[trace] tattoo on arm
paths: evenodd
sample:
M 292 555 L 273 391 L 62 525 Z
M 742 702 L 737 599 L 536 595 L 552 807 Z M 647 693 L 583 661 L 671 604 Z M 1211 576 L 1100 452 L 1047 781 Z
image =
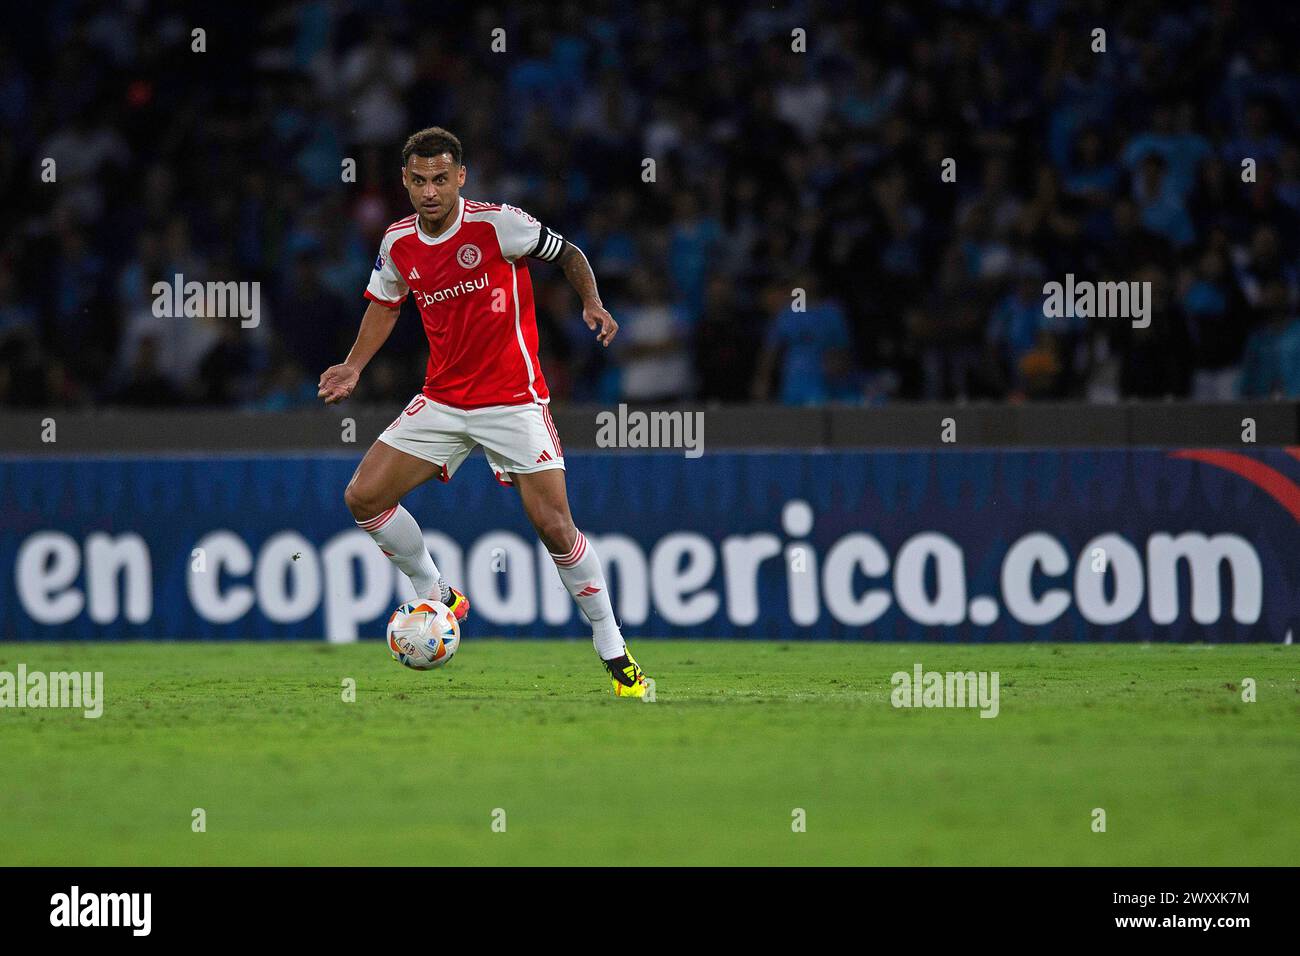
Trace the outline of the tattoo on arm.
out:
M 584 304 L 590 302 L 600 303 L 601 299 L 597 290 L 595 276 L 587 259 L 580 249 L 572 243 L 566 243 L 565 248 L 559 260 L 567 279 L 579 295 Z

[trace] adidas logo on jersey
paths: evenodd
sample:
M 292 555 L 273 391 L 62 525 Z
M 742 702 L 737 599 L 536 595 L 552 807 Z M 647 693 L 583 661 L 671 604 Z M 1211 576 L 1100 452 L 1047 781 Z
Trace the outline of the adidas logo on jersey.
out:
M 537 458 L 535 463 L 539 464 L 544 462 L 553 460 L 553 459 L 549 452 L 544 450 L 538 458 Z
M 407 278 L 410 280 L 415 280 L 421 278 L 418 272 L 418 268 L 413 267 Z

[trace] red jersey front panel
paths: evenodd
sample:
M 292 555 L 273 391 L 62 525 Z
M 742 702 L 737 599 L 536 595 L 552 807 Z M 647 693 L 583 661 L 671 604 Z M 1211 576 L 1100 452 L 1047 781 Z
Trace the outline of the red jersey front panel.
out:
M 442 235 L 432 239 L 420 229 L 415 215 L 392 224 L 385 233 L 365 297 L 395 308 L 410 294 L 419 308 L 430 350 L 423 392 L 431 400 L 460 409 L 549 402 L 549 394 L 538 358 L 538 336 L 531 282 L 525 256 L 554 260 L 563 248 L 563 239 L 517 207 L 477 202 L 461 197 L 453 226 Z

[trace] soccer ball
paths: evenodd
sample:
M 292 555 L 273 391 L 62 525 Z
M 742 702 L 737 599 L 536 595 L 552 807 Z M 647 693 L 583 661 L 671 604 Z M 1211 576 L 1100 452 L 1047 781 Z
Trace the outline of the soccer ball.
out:
M 387 644 L 393 659 L 412 669 L 427 670 L 443 666 L 453 657 L 460 643 L 459 626 L 454 614 L 445 604 L 435 601 L 422 600 L 401 604 L 390 617 L 387 626 Z

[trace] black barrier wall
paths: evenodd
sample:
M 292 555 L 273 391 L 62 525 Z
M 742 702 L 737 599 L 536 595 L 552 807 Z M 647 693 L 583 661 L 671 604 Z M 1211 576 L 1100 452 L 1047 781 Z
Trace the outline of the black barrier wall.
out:
M 877 408 L 753 406 L 734 407 L 558 406 L 552 412 L 566 448 L 586 448 L 627 446 L 625 439 L 639 437 L 625 425 L 631 415 L 644 414 L 644 440 L 667 440 L 687 434 L 705 449 L 790 448 L 1135 447 L 1204 445 L 1225 447 L 1300 445 L 1300 402 L 1206 404 L 1130 403 L 1111 405 L 914 405 Z M 365 448 L 401 409 L 387 407 L 347 407 L 275 413 L 202 411 L 0 412 L 0 452 L 47 454 L 183 451 L 258 451 Z

